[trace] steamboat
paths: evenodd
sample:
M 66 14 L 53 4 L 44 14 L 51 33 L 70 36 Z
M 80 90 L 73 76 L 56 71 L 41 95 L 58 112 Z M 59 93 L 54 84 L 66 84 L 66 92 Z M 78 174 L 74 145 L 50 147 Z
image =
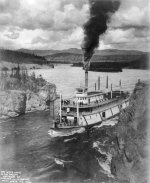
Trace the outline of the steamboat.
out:
M 118 90 L 112 90 L 112 84 L 111 86 L 111 90 L 103 91 L 100 90 L 100 78 L 98 78 L 98 90 L 90 91 L 88 89 L 88 72 L 89 64 L 84 66 L 85 72 L 85 86 L 83 87 L 76 88 L 74 97 L 70 99 L 66 99 L 64 100 L 62 99 L 62 95 L 60 95 L 60 107 L 59 112 L 57 117 L 54 121 L 53 123 L 53 127 L 51 127 L 49 131 L 49 135 L 53 137 L 61 136 L 65 136 L 72 135 L 76 133 L 84 131 L 96 125 L 98 125 L 118 115 L 121 111 L 129 106 L 129 93 L 121 90 L 121 82 L 120 85 L 120 89 Z M 108 88 L 108 79 L 107 77 L 106 84 Z

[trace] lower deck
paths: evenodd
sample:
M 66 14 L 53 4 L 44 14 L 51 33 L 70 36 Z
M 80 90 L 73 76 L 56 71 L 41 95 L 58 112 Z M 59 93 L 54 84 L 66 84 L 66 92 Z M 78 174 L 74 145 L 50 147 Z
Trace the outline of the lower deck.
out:
M 98 123 L 99 123 L 110 118 L 114 117 L 114 116 L 119 114 L 122 109 L 124 109 L 129 106 L 129 100 L 128 98 L 126 99 L 121 99 L 109 102 L 110 103 L 106 103 L 106 105 L 98 106 L 93 110 L 92 108 L 92 111 L 83 112 L 79 111 L 79 115 L 78 116 L 77 112 L 71 113 L 62 113 L 62 117 L 61 122 L 59 122 L 60 120 L 59 118 L 57 123 L 55 123 L 55 127 L 62 128 L 66 128 L 75 127 L 92 125 Z

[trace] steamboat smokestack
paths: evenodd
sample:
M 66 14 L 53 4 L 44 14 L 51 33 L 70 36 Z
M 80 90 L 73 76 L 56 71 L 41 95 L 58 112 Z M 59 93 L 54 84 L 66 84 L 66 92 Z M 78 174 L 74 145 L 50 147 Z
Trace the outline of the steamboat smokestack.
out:
M 85 52 L 86 54 L 86 48 L 82 47 L 83 55 L 83 62 L 82 60 L 83 64 L 83 67 L 85 71 L 85 87 L 87 91 L 88 89 L 88 72 L 90 61 L 89 63 L 90 59 L 86 57 Z
M 84 67 L 86 75 L 89 75 L 86 72 L 86 68 L 88 71 L 89 66 L 89 62 L 94 53 L 94 51 L 99 45 L 99 37 L 106 32 L 107 28 L 107 23 L 109 22 L 112 15 L 114 13 L 119 9 L 120 5 L 120 0 L 88 0 L 89 2 L 89 11 L 90 13 L 89 20 L 85 23 L 83 27 L 84 29 L 84 38 L 81 46 L 83 51 L 84 59 Z M 85 76 L 87 77 L 89 76 Z
M 89 71 L 85 70 L 85 87 L 88 91 L 88 72 Z

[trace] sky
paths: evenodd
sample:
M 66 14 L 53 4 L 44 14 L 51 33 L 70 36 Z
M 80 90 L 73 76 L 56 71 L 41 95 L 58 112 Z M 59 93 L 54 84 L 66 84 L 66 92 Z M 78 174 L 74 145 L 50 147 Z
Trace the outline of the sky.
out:
M 83 31 L 83 27 L 84 23 L 88 20 L 89 16 L 89 7 L 88 0 L 0 0 L 0 48 L 17 49 L 23 48 L 30 49 L 57 49 L 80 48 L 84 37 Z M 101 35 L 98 49 L 122 49 L 135 50 L 148 51 L 150 40 L 150 32 L 149 28 L 150 22 L 150 15 L 149 10 L 150 4 L 149 0 L 121 0 L 121 4 L 117 12 L 113 14 L 108 24 L 108 28 L 105 34 Z

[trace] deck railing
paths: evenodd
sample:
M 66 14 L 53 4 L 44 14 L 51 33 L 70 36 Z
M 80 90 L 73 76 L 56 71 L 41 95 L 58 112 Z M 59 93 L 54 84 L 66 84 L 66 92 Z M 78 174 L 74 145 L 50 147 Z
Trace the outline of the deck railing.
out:
M 78 104 L 80 109 L 81 108 L 87 108 L 94 107 L 98 107 L 105 104 L 118 100 L 118 98 L 114 98 L 112 99 L 107 99 L 99 101 L 98 100 L 94 102 L 91 102 L 86 104 L 79 102 Z M 69 101 L 65 103 L 63 101 L 62 106 L 62 107 L 69 108 L 76 108 L 77 106 L 78 105 L 74 102 L 70 100 L 71 101 Z

